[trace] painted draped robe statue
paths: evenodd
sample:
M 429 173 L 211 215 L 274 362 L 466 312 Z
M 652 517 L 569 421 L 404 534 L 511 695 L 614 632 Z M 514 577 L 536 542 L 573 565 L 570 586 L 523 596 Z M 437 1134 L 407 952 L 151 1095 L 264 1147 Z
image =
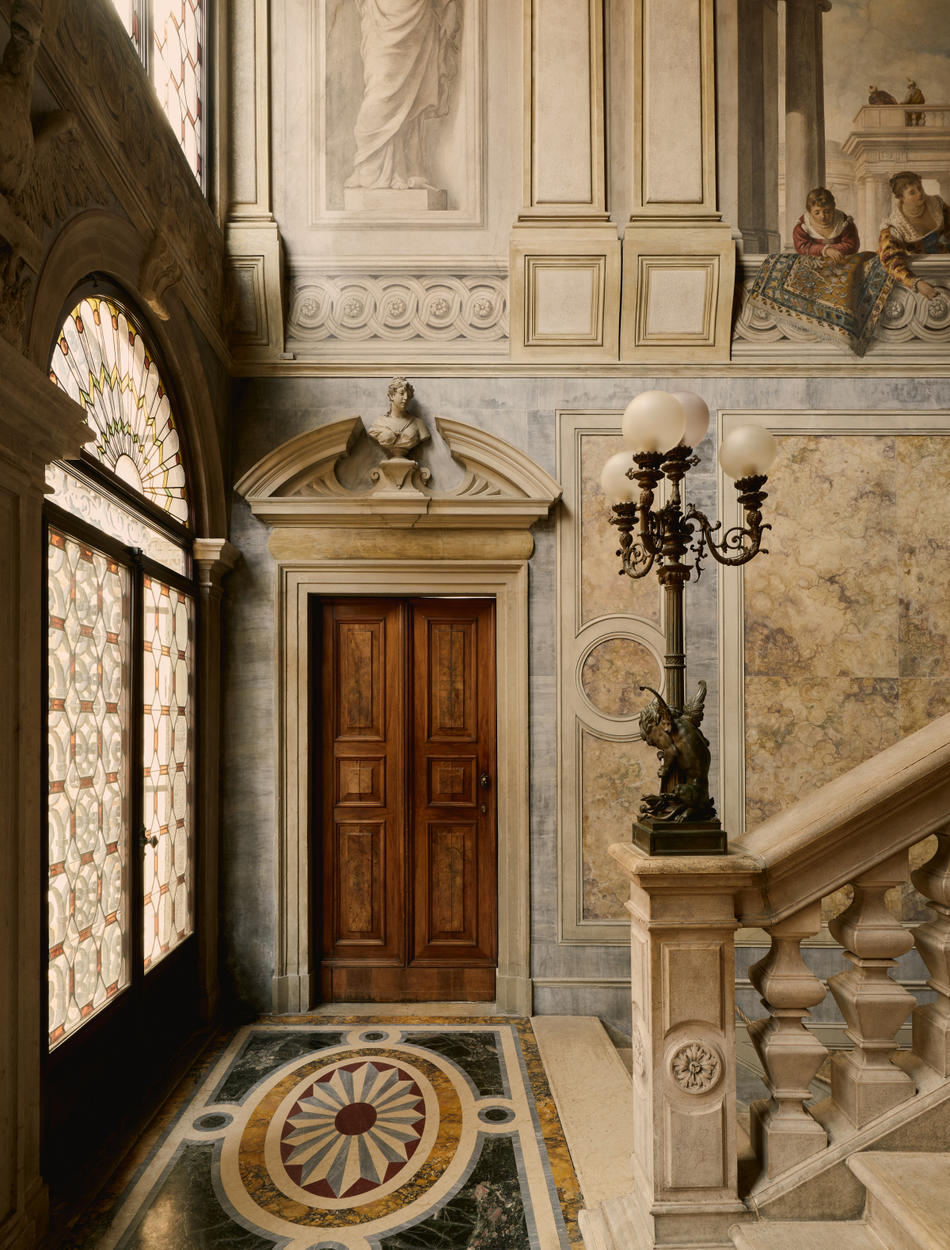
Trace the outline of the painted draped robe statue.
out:
M 459 0 L 355 0 L 360 11 L 363 70 L 363 96 L 355 126 L 356 151 L 354 168 L 345 185 L 356 188 L 432 188 L 427 176 L 423 127 L 426 120 L 447 114 L 449 90 L 457 68 L 457 43 L 461 12 Z

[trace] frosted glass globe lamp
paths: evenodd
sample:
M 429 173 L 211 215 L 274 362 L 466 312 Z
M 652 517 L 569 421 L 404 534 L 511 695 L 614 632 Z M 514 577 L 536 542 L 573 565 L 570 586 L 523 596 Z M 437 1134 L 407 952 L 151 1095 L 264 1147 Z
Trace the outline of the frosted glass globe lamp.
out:
M 664 452 L 676 446 L 682 440 L 686 427 L 686 414 L 682 406 L 674 396 L 664 391 L 653 390 L 640 393 L 626 407 L 622 421 L 622 433 L 624 441 L 633 453 L 653 453 Z

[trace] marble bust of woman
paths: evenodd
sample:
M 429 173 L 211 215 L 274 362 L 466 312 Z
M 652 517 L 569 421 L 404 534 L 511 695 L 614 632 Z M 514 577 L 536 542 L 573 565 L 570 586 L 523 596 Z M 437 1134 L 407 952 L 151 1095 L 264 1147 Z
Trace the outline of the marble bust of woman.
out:
M 388 388 L 389 410 L 377 419 L 369 429 L 368 434 L 391 456 L 403 456 L 421 442 L 429 439 L 429 433 L 423 421 L 405 411 L 414 394 L 414 388 L 403 376 L 393 378 Z

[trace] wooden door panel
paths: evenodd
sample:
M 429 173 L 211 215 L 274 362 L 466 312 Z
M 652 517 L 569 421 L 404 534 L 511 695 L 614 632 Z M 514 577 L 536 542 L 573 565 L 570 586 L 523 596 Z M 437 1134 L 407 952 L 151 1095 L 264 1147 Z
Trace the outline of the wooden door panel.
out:
M 336 768 L 336 794 L 338 807 L 361 807 L 365 806 L 386 807 L 386 758 L 380 754 L 350 755 L 337 755 L 335 762 Z
M 384 893 L 386 825 L 384 821 L 340 821 L 336 826 L 337 903 L 336 940 L 340 943 L 381 946 L 385 940 L 385 922 Z
M 423 951 L 416 958 L 425 958 L 425 949 L 440 943 L 450 943 L 457 947 L 464 945 L 474 949 L 477 938 L 477 885 L 475 876 L 477 857 L 477 826 L 474 820 L 468 821 L 430 822 L 426 830 L 425 845 L 426 900 L 427 904 L 426 931 L 422 936 Z
M 334 964 L 360 962 L 402 964 L 406 957 L 404 908 L 406 799 L 405 792 L 405 608 L 399 601 L 389 600 L 327 601 L 322 612 L 322 856 L 323 963 L 325 997 Z
M 477 736 L 477 675 L 476 666 L 477 624 L 475 620 L 433 619 L 427 615 L 428 609 L 423 607 L 428 686 L 425 696 L 428 713 L 424 733 L 426 742 L 476 741 Z
M 495 735 L 494 603 L 487 600 L 342 599 L 325 601 L 322 612 L 322 687 L 317 701 L 322 739 L 321 801 L 323 944 L 321 971 L 323 998 L 337 1001 L 489 1000 L 493 997 L 497 946 L 497 903 L 494 781 Z
M 381 653 L 385 653 L 387 625 L 386 617 L 375 620 L 335 620 L 334 650 L 337 660 L 337 692 L 335 737 L 338 742 L 354 738 L 381 741 L 385 739 L 386 684 L 382 679 Z
M 427 785 L 426 800 L 427 806 L 462 807 L 475 811 L 478 762 L 476 754 L 467 756 L 429 756 L 427 762 Z
M 494 965 L 497 942 L 495 819 L 492 775 L 494 768 L 494 665 L 493 604 L 482 600 L 418 600 L 413 605 L 413 683 L 415 714 L 415 755 L 414 818 L 410 838 L 413 886 L 411 966 Z

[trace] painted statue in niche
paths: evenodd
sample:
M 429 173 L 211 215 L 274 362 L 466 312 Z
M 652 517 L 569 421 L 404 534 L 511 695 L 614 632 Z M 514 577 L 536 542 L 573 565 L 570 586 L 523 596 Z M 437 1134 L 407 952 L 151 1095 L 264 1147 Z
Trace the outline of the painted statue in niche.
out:
M 426 122 L 447 115 L 450 92 L 458 72 L 460 30 L 462 17 L 460 0 L 354 0 L 360 16 L 360 45 L 363 69 L 363 92 L 354 130 L 356 150 L 353 168 L 344 185 L 348 188 L 395 190 L 419 189 L 437 190 L 429 180 L 426 145 Z

